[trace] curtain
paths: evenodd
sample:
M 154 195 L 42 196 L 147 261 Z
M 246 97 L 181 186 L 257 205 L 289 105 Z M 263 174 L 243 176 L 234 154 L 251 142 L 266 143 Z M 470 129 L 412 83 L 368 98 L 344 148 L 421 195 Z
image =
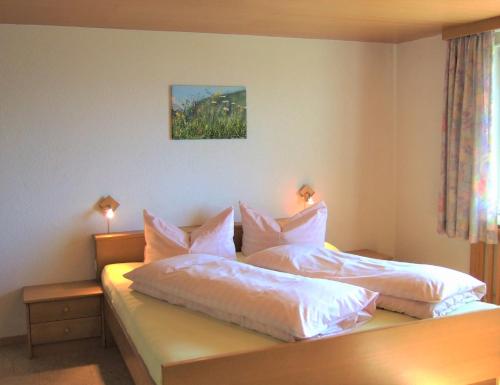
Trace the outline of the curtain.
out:
M 497 185 L 498 181 L 496 159 L 497 150 L 496 146 L 497 136 L 492 123 L 492 80 L 494 35 L 493 31 L 455 39 L 448 41 L 448 53 L 445 80 L 445 102 L 442 131 L 441 181 L 438 212 L 438 232 L 457 238 L 468 239 L 471 243 L 484 242 L 491 244 L 497 243 Z

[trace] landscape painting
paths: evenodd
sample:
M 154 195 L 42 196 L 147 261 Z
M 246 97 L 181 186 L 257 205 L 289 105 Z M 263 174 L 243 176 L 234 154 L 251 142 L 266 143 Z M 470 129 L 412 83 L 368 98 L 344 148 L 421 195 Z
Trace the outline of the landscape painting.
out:
M 171 96 L 171 126 L 173 139 L 223 139 L 246 138 L 247 133 L 246 110 L 246 88 L 239 86 L 205 86 L 183 85 L 172 85 Z

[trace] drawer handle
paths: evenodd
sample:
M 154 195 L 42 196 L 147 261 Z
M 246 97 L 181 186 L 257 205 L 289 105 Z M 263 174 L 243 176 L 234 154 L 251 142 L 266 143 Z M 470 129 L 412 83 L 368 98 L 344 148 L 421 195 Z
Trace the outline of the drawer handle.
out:
M 65 306 L 63 310 L 65 313 L 69 312 L 69 310 L 70 310 L 68 306 Z
M 65 334 L 67 334 L 71 331 L 70 330 L 69 328 L 65 328 L 64 331 Z

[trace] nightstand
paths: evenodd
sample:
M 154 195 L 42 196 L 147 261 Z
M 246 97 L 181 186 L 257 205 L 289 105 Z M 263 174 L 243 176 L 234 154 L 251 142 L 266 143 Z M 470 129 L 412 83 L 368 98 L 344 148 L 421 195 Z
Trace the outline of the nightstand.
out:
M 26 315 L 29 356 L 33 357 L 33 346 L 50 343 L 95 337 L 104 338 L 102 310 L 103 304 L 103 294 L 101 285 L 94 280 L 24 287 L 23 292 L 23 300 L 26 305 Z
M 360 249 L 358 250 L 353 250 L 347 251 L 347 253 L 352 254 L 363 256 L 376 259 L 388 260 L 392 260 L 395 258 L 394 257 L 384 254 L 368 249 Z

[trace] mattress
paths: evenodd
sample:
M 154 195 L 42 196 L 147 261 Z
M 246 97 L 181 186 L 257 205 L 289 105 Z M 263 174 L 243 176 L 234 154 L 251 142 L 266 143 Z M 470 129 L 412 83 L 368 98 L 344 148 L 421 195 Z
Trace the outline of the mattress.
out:
M 283 342 L 266 335 L 225 322 L 220 321 L 209 316 L 167 303 L 129 289 L 130 281 L 124 278 L 124 274 L 141 265 L 141 263 L 119 263 L 105 266 L 102 276 L 102 284 L 105 291 L 128 334 L 142 358 L 154 381 L 159 385 L 161 384 L 161 365 L 199 358 L 205 358 L 217 355 L 263 349 Z M 378 309 L 372 320 L 357 328 L 354 332 L 395 325 L 417 320 L 406 315 Z M 479 302 L 473 302 L 452 313 L 456 314 L 493 308 L 497 306 Z

